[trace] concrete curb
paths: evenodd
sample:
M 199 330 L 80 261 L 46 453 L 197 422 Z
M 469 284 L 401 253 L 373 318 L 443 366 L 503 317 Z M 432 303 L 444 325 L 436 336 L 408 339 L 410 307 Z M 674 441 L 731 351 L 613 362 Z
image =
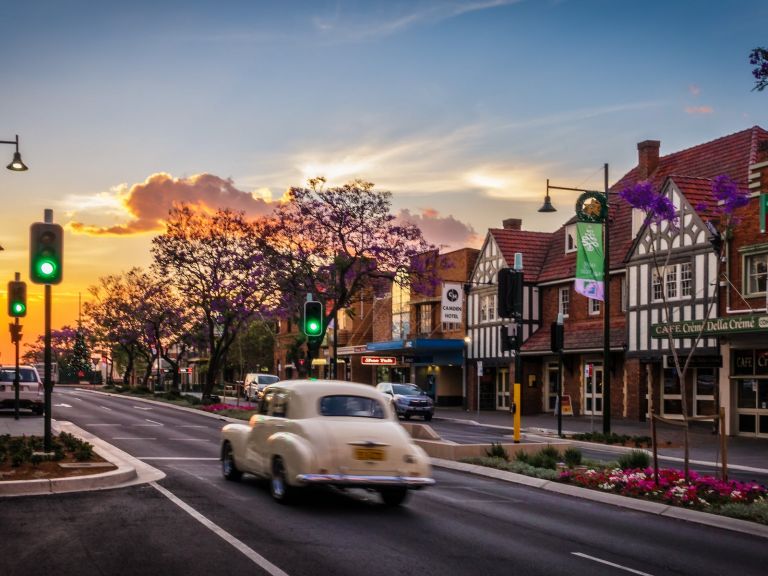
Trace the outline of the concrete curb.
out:
M 434 466 L 524 485 L 552 492 L 648 513 L 757 536 L 768 539 L 768 525 L 668 505 L 660 503 L 637 499 L 532 477 L 497 469 L 454 461 L 432 458 L 431 461 Z
M 24 496 L 108 489 L 129 486 L 159 480 L 165 477 L 164 473 L 136 459 L 119 449 L 90 434 L 69 422 L 52 421 L 52 429 L 57 433 L 64 431 L 92 444 L 96 453 L 109 462 L 117 466 L 116 470 L 93 474 L 64 478 L 10 481 L 0 481 L 0 497 Z

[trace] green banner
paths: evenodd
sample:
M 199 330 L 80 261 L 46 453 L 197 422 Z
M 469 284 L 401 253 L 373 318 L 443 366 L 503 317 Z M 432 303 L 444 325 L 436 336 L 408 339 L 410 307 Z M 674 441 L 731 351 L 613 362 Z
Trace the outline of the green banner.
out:
M 595 300 L 604 300 L 604 255 L 602 235 L 602 224 L 598 223 L 578 222 L 576 226 L 577 234 L 577 253 L 575 290 L 581 294 Z
M 760 229 L 761 233 L 765 233 L 768 229 L 768 222 L 766 221 L 768 218 L 768 194 L 761 194 L 759 198 L 760 212 Z
M 651 335 L 655 338 L 665 338 L 670 334 L 675 338 L 695 338 L 700 333 L 705 336 L 712 336 L 751 332 L 763 332 L 768 331 L 768 315 L 737 315 L 739 316 L 713 318 L 705 321 L 701 320 L 695 320 L 651 325 Z

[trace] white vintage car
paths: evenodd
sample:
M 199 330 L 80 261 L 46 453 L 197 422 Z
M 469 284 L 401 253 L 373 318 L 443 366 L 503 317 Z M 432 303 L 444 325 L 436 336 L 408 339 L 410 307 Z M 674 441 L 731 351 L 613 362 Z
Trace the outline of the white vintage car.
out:
M 366 488 L 378 491 L 386 505 L 398 506 L 406 499 L 409 489 L 418 489 L 434 484 L 429 457 L 422 448 L 416 445 L 392 413 L 389 399 L 371 386 L 342 381 L 290 380 L 270 385 L 265 389 L 258 413 L 253 415 L 248 424 L 228 424 L 223 427 L 221 446 L 222 473 L 227 480 L 239 480 L 244 472 L 270 479 L 271 495 L 278 501 L 285 502 L 301 487 L 313 485 Z

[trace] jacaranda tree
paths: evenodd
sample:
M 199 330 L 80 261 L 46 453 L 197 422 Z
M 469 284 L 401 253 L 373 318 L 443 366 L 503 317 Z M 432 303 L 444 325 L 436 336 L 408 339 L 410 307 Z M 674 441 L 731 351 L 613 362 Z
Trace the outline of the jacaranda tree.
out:
M 768 85 L 768 49 L 759 47 L 752 50 L 750 54 L 750 64 L 754 66 L 752 73 L 755 79 L 755 85 L 752 90 L 763 91 Z
M 650 182 L 643 181 L 626 188 L 619 193 L 620 197 L 631 206 L 645 213 L 646 232 L 654 238 L 651 248 L 653 272 L 662 284 L 667 276 L 666 271 L 673 253 L 673 247 L 680 236 L 679 215 L 671 198 L 654 189 Z M 738 211 L 749 203 L 749 192 L 739 189 L 736 182 L 725 174 L 712 179 L 712 194 L 707 200 L 698 203 L 693 207 L 708 228 L 710 240 L 717 260 L 716 278 L 721 277 L 727 241 L 732 235 L 739 222 Z M 690 351 L 683 355 L 675 344 L 675 337 L 670 330 L 667 335 L 668 352 L 672 355 L 681 389 L 681 399 L 684 434 L 684 471 L 687 479 L 689 471 L 689 425 L 691 414 L 687 394 L 686 377 L 690 362 L 702 338 L 704 322 L 699 333 L 686 335 L 693 341 Z M 662 289 L 662 322 L 673 322 L 675 318 L 674 308 L 680 302 L 667 300 L 666 291 Z M 716 298 L 712 296 L 701 320 L 708 320 L 715 312 Z M 711 288 L 716 297 L 716 286 Z

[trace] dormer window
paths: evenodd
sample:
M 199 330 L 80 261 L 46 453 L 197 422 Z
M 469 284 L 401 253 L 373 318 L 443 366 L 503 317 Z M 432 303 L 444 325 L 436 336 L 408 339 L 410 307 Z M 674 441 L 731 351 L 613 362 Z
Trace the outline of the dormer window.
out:
M 575 223 L 570 225 L 566 226 L 565 233 L 565 253 L 575 252 L 577 249 L 577 233 Z

